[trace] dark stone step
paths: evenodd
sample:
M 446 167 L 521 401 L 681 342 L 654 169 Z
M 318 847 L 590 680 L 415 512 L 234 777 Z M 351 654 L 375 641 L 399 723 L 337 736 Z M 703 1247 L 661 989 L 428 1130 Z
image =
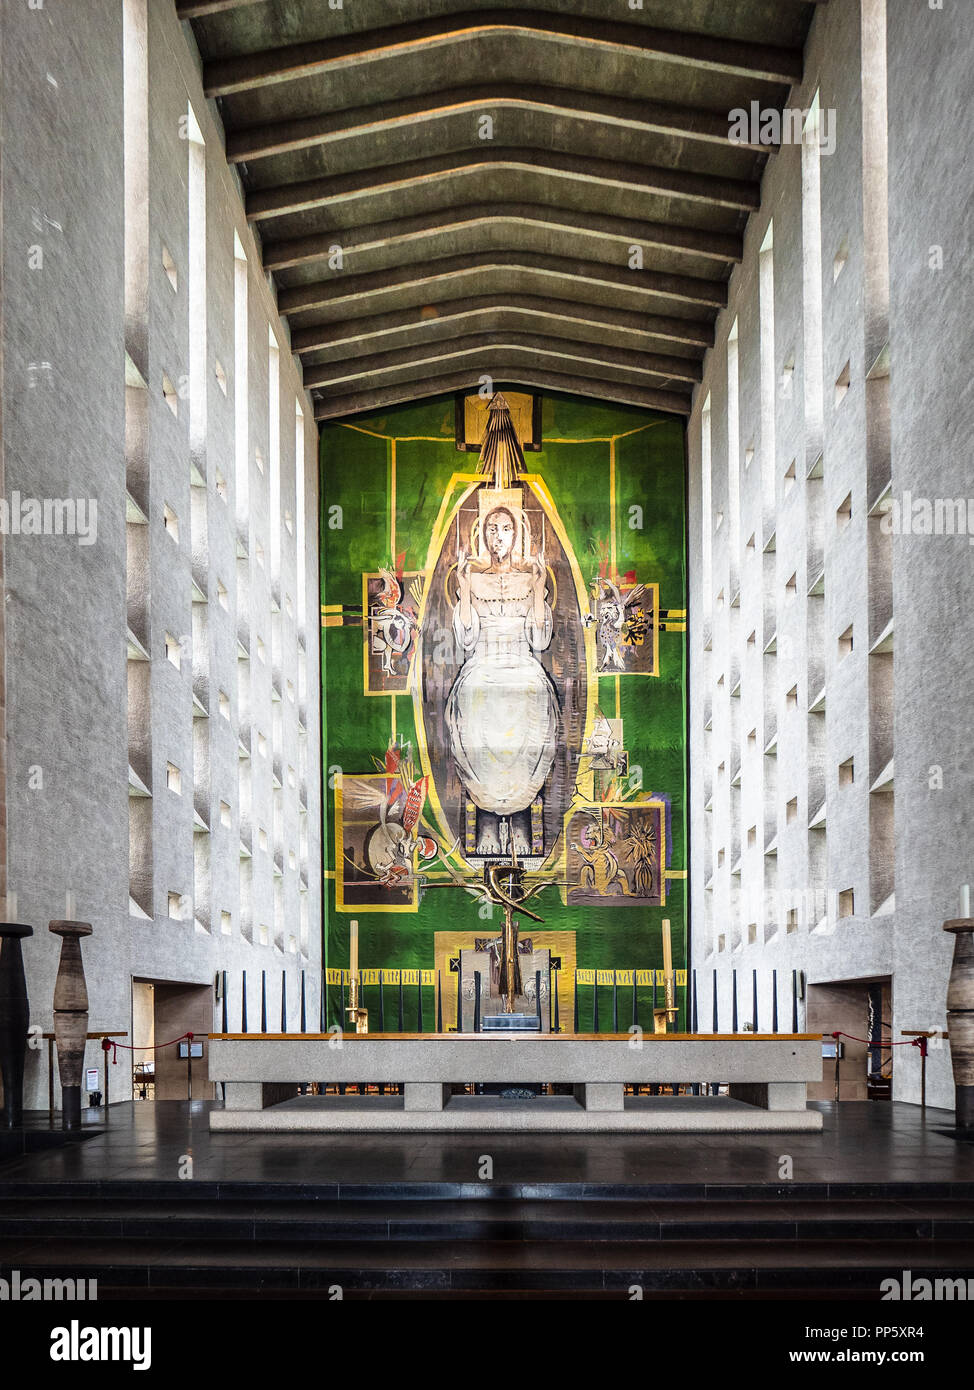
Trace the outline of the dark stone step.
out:
M 79 1205 L 50 1200 L 0 1202 L 0 1237 L 11 1239 L 109 1240 L 116 1239 L 211 1239 L 256 1242 L 280 1241 L 407 1240 L 415 1241 L 544 1240 L 656 1241 L 661 1240 L 957 1240 L 974 1238 L 974 1202 L 919 1201 L 756 1202 L 590 1202 L 568 1206 L 560 1202 L 372 1202 L 266 1203 L 222 1202 L 204 1213 L 197 1204 L 112 1202 L 101 1198 Z
M 910 1268 L 914 1277 L 974 1279 L 974 1253 L 969 1242 L 946 1242 L 932 1249 L 895 1241 L 868 1244 L 819 1241 L 793 1248 L 754 1240 L 723 1247 L 700 1241 L 661 1244 L 574 1242 L 515 1245 L 490 1240 L 470 1250 L 390 1242 L 379 1248 L 343 1245 L 309 1249 L 291 1244 L 262 1246 L 240 1261 L 238 1244 L 215 1242 L 202 1249 L 185 1242 L 134 1242 L 123 1248 L 91 1242 L 84 1250 L 51 1241 L 41 1247 L 1 1241 L 0 1267 L 18 1268 L 22 1277 L 98 1278 L 100 1289 L 251 1289 L 319 1291 L 339 1290 L 593 1290 L 626 1292 L 635 1285 L 650 1292 L 843 1290 L 877 1298 L 883 1280 Z
M 319 1202 L 540 1201 L 573 1203 L 650 1201 L 655 1202 L 801 1201 L 828 1202 L 839 1200 L 974 1200 L 974 1181 L 882 1181 L 819 1183 L 697 1183 L 445 1182 L 378 1181 L 370 1183 L 207 1180 L 203 1176 L 185 1181 L 123 1179 L 107 1180 L 0 1180 L 0 1202 L 22 1199 L 102 1200 L 148 1202 L 175 1200 L 182 1204 L 208 1202 Z

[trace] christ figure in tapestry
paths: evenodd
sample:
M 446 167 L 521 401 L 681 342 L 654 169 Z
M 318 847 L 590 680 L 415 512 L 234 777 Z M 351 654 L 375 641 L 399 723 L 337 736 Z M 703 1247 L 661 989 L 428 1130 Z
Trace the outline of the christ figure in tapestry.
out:
M 520 858 L 532 853 L 531 806 L 540 795 L 552 766 L 559 737 L 559 705 L 554 683 L 534 653 L 548 649 L 552 639 L 553 617 L 547 598 L 547 571 L 543 554 L 530 555 L 524 536 L 525 518 L 520 508 L 496 505 L 483 518 L 483 536 L 489 560 L 486 565 L 461 550 L 457 566 L 458 597 L 453 610 L 453 629 L 465 659 L 447 699 L 446 720 L 451 749 L 465 792 L 476 808 L 476 854 L 490 857 L 514 851 Z M 528 558 L 520 565 L 514 558 L 518 553 Z

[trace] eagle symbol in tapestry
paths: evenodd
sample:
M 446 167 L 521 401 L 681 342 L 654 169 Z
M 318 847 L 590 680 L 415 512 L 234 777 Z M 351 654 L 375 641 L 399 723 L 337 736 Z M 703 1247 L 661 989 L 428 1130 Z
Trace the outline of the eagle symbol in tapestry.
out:
M 602 574 L 591 584 L 595 611 L 586 619 L 596 629 L 599 651 L 598 674 L 654 672 L 654 586 L 636 583 L 634 576 L 628 574 L 622 584 L 618 584 Z

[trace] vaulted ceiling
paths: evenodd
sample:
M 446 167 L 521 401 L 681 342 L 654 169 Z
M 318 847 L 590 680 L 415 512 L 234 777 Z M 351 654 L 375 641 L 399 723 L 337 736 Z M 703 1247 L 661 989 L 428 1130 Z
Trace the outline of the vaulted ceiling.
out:
M 342 0 L 196 0 L 177 0 L 177 12 L 192 25 L 203 60 L 205 93 L 217 101 L 227 131 L 227 156 L 239 169 L 267 271 L 272 271 L 319 419 L 330 419 L 445 391 L 475 389 L 481 376 L 687 414 L 750 213 L 759 205 L 759 181 L 770 150 L 728 141 L 728 113 L 735 108 L 783 106 L 802 71 L 802 47 L 817 0 L 641 0 L 531 0 L 531 8 L 504 0 Z

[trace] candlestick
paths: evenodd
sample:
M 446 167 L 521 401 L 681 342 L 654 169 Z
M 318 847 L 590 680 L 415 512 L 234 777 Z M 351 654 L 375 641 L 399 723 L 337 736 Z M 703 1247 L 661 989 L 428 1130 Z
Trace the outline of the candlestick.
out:
M 970 885 L 966 884 L 961 886 L 960 895 L 960 918 L 970 918 Z
M 350 926 L 349 1006 L 346 1011 L 356 1033 L 368 1033 L 368 1010 L 360 1006 L 359 995 L 358 925 L 357 920 L 351 920 Z

